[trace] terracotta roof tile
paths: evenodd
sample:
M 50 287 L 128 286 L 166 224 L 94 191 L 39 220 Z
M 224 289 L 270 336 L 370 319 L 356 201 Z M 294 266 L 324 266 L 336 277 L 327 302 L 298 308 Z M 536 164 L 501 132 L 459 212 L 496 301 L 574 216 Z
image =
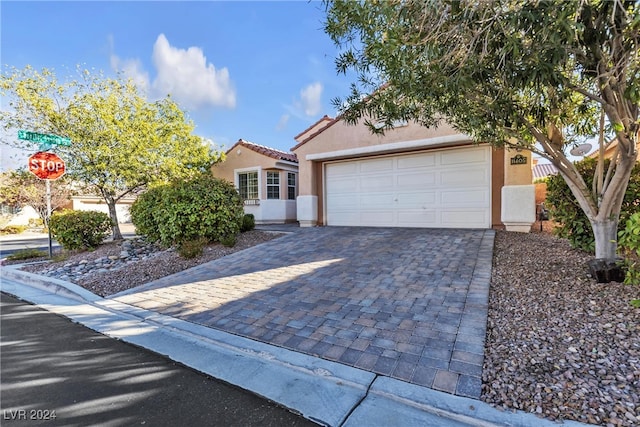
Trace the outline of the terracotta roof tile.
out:
M 242 146 L 253 151 L 271 158 L 293 162 L 298 163 L 297 157 L 294 153 L 290 153 L 264 146 L 240 139 L 226 152 L 228 154 L 234 150 L 237 146 Z

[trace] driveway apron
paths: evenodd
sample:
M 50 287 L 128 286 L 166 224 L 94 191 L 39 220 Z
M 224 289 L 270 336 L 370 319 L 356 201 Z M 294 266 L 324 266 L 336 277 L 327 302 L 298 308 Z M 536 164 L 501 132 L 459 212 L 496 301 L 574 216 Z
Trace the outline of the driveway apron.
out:
M 359 368 L 419 385 L 467 397 L 480 398 L 494 232 L 490 230 L 319 227 L 303 229 L 260 245 L 158 280 L 111 297 L 115 300 L 220 330 Z

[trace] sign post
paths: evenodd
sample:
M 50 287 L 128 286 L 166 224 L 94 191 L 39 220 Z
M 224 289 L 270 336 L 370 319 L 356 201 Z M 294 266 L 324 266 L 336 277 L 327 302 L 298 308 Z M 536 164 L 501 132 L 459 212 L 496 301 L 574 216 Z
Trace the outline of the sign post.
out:
M 23 140 L 36 142 L 40 144 L 39 151 L 28 158 L 28 169 L 40 179 L 45 180 L 46 186 L 46 201 L 47 205 L 46 224 L 48 230 L 49 242 L 49 257 L 52 258 L 52 237 L 50 228 L 51 208 L 51 185 L 50 181 L 55 180 L 64 175 L 65 171 L 65 163 L 57 154 L 46 152 L 54 146 L 71 146 L 71 139 L 51 134 L 46 134 L 23 130 L 18 130 L 18 138 Z

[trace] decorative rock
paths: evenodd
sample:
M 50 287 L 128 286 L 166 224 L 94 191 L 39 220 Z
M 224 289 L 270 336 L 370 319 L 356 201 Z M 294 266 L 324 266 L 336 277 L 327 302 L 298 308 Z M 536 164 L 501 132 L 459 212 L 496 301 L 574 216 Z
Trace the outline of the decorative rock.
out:
M 125 266 L 129 263 L 152 257 L 158 252 L 158 248 L 154 245 L 148 243 L 141 239 L 133 239 L 122 241 L 120 254 L 97 258 L 91 261 L 84 259 L 77 262 L 70 262 L 61 267 L 55 267 L 50 270 L 41 271 L 41 274 L 73 282 L 91 275 L 119 269 Z

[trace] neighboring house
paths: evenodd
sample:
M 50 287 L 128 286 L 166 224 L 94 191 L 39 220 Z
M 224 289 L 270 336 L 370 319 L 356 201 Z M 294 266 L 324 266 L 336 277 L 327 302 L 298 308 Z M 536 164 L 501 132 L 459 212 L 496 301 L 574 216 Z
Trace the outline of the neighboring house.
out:
M 613 157 L 617 148 L 618 142 L 616 138 L 607 146 L 605 146 L 604 154 L 604 158 L 609 159 Z M 596 159 L 599 157 L 599 150 L 595 149 L 592 153 L 587 156 Z M 640 140 L 638 140 L 636 144 L 636 149 L 640 152 Z M 640 162 L 640 156 L 637 161 Z M 597 149 L 597 144 L 596 147 Z
M 545 179 L 550 176 L 558 174 L 558 169 L 553 165 L 549 163 L 538 163 L 538 159 L 534 159 L 533 162 L 534 164 L 532 172 L 533 174 L 533 182 L 535 186 L 535 201 L 537 206 L 538 206 L 545 202 L 546 198 L 547 190 L 547 186 Z
M 297 202 L 297 217 L 301 226 L 327 225 L 346 226 L 465 228 L 505 228 L 509 230 L 528 231 L 535 220 L 535 199 L 532 181 L 531 153 L 495 149 L 487 144 L 474 144 L 469 136 L 461 134 L 445 123 L 435 128 L 426 128 L 416 123 L 403 123 L 381 135 L 373 135 L 362 120 L 358 125 L 347 125 L 341 118 L 331 119 L 326 116 L 295 138 L 298 143 L 292 150 L 298 156 L 300 171 L 300 187 Z
M 108 206 L 102 197 L 91 195 L 78 195 L 71 197 L 72 201 L 72 209 L 80 211 L 98 211 L 109 215 Z M 120 223 L 131 223 L 130 210 L 131 206 L 136 199 L 136 196 L 125 196 L 116 202 L 116 211 L 119 224 Z
M 296 155 L 256 144 L 241 139 L 226 152 L 226 160 L 211 167 L 214 177 L 222 178 L 234 183 L 244 201 L 244 211 L 254 215 L 256 223 L 283 223 L 296 221 L 296 199 L 298 192 L 298 163 Z

